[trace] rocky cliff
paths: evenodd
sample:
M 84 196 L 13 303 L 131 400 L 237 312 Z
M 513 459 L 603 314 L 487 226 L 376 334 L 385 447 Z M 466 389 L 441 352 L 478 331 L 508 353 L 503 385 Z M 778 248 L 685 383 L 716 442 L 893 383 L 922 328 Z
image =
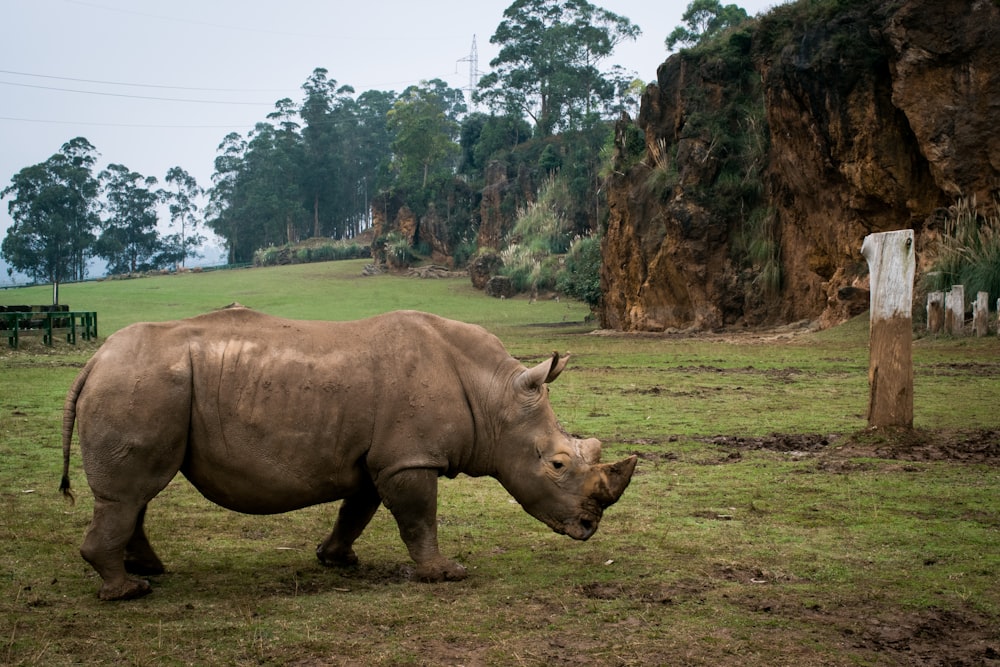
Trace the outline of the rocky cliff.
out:
M 1000 6 L 992 0 L 833 0 L 789 3 L 709 44 L 672 56 L 657 69 L 657 82 L 647 87 L 636 123 L 627 118 L 618 123 L 616 171 L 608 192 L 610 214 L 603 240 L 601 321 L 605 327 L 629 330 L 738 326 L 808 319 L 831 325 L 866 308 L 867 269 L 859 249 L 866 234 L 912 227 L 924 264 L 942 219 L 942 210 L 964 195 L 988 204 L 1000 191 Z M 640 129 L 639 150 L 631 148 Z

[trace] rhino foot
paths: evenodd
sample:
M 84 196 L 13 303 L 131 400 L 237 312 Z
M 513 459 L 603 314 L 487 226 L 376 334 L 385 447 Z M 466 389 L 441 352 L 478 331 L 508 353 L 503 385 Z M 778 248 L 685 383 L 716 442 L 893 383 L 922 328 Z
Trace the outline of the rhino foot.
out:
M 446 559 L 417 565 L 414 571 L 414 577 L 419 581 L 427 583 L 433 583 L 447 581 L 459 581 L 465 579 L 468 574 L 466 568 L 457 562 Z
M 135 599 L 147 595 L 152 592 L 152 588 L 147 581 L 140 579 L 129 577 L 123 581 L 116 584 L 105 582 L 101 587 L 98 594 L 99 599 L 106 601 Z
M 140 559 L 137 558 L 133 559 L 126 558 L 124 565 L 127 572 L 131 574 L 146 576 L 159 575 L 164 573 L 165 569 L 161 561 L 154 556 L 154 560 Z
M 353 549 L 345 552 L 329 551 L 324 551 L 323 546 L 325 545 L 320 545 L 316 551 L 317 558 L 322 565 L 328 567 L 339 567 L 343 568 L 350 567 L 358 566 L 359 560 Z

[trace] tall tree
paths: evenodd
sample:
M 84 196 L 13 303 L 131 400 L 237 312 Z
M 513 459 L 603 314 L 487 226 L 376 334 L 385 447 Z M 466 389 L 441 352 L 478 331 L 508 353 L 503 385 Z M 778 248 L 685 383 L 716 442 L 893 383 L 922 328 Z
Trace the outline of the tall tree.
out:
M 205 222 L 216 234 L 224 239 L 228 250 L 228 263 L 233 264 L 249 260 L 256 246 L 249 240 L 251 235 L 245 232 L 245 221 L 240 218 L 239 212 L 242 207 L 241 183 L 245 177 L 247 143 L 239 133 L 230 132 L 217 147 L 217 155 L 214 163 L 215 170 L 212 176 L 213 185 L 210 189 Z
M 268 161 L 266 165 L 258 163 L 269 175 L 266 183 L 257 183 L 257 187 L 271 188 L 267 201 L 280 209 L 279 215 L 283 218 L 287 243 L 294 243 L 308 235 L 302 210 L 302 200 L 296 201 L 301 196 L 304 177 L 303 143 L 299 124 L 294 120 L 298 115 L 298 110 L 290 98 L 284 98 L 275 103 L 275 111 L 268 115 L 268 119 L 276 123 L 273 132 L 267 132 L 258 124 L 258 138 L 250 143 L 251 157 L 265 157 Z M 263 154 L 258 156 L 254 150 Z
M 488 162 L 499 154 L 509 151 L 531 137 L 531 126 L 519 115 L 489 115 L 481 113 L 472 113 L 462 120 L 460 137 L 461 157 L 460 172 L 477 181 L 483 178 Z
M 316 68 L 302 87 L 306 95 L 298 113 L 305 125 L 302 132 L 304 156 L 303 189 L 307 199 L 306 205 L 312 212 L 313 236 L 322 236 L 321 211 L 328 216 L 327 205 L 333 206 L 336 199 L 336 183 L 340 158 L 341 129 L 334 122 L 332 116 L 337 85 L 336 81 L 328 78 L 328 71 L 323 68 Z
M 692 46 L 719 33 L 727 28 L 738 25 L 749 18 L 747 12 L 742 8 L 734 4 L 724 5 L 718 0 L 693 0 L 688 6 L 682 17 L 685 25 L 676 27 L 665 40 L 666 49 L 672 50 L 677 46 Z
M 157 228 L 157 206 L 160 201 L 159 191 L 154 189 L 157 183 L 156 177 L 146 177 L 120 164 L 112 164 L 99 174 L 106 201 L 105 208 L 109 216 L 102 222 L 102 231 L 96 243 L 96 254 L 108 261 L 108 273 L 132 273 L 159 267 L 162 261 L 158 256 L 162 249 Z
M 450 170 L 448 160 L 459 152 L 455 140 L 459 127 L 457 122 L 448 117 L 450 106 L 449 99 L 441 96 L 434 85 L 411 86 L 394 104 L 387 117 L 388 126 L 393 136 L 392 146 L 394 158 L 394 167 L 404 190 L 422 189 L 426 188 L 433 169 Z
M 357 128 L 353 138 L 353 154 L 358 169 L 359 179 L 356 184 L 357 210 L 359 214 L 354 220 L 354 233 L 358 232 L 368 221 L 370 213 L 370 203 L 374 197 L 374 193 L 388 189 L 390 184 L 391 144 L 392 138 L 386 119 L 397 97 L 396 92 L 369 90 L 359 95 L 357 99 Z
M 194 256 L 197 248 L 205 239 L 197 232 L 199 220 L 198 215 L 199 207 L 197 201 L 203 193 L 195 178 L 178 165 L 169 169 L 165 178 L 168 188 L 164 190 L 162 196 L 168 207 L 172 223 L 179 227 L 179 231 L 164 240 L 167 245 L 180 251 L 180 264 L 184 266 L 186 258 Z
M 14 222 L 0 246 L 0 251 L 10 266 L 37 280 L 43 280 L 55 283 L 84 277 L 88 250 L 94 241 L 94 231 L 98 224 L 97 205 L 99 185 L 92 172 L 96 159 L 96 150 L 85 138 L 77 137 L 64 144 L 59 151 L 44 162 L 20 170 L 11 180 L 11 184 L 0 193 L 3 198 L 12 197 L 7 209 Z
M 615 85 L 599 68 L 599 63 L 610 55 L 620 42 L 637 38 L 642 32 L 630 20 L 581 0 L 517 0 L 504 11 L 504 18 L 489 41 L 501 48 L 490 64 L 494 71 L 480 79 L 476 99 L 486 102 L 496 112 L 527 114 L 534 122 L 537 135 L 544 137 L 572 125 L 588 114 L 603 110 L 602 106 L 614 100 Z

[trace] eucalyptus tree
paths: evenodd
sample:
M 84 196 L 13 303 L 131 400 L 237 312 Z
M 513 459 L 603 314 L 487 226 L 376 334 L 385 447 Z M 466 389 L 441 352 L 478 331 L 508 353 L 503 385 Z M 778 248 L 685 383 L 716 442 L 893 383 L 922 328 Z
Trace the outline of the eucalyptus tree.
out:
M 668 50 L 672 50 L 677 46 L 692 46 L 712 37 L 726 29 L 740 24 L 749 18 L 747 11 L 735 4 L 724 5 L 718 0 L 693 0 L 688 6 L 682 17 L 685 25 L 676 27 L 665 40 L 665 45 Z
M 94 241 L 94 232 L 99 223 L 97 211 L 99 184 L 93 173 L 97 151 L 84 137 L 77 137 L 63 144 L 60 150 L 42 163 L 23 168 L 12 177 L 10 185 L 3 190 L 0 196 L 9 198 L 8 211 L 13 221 L 0 247 L 0 252 L 11 267 L 34 279 L 56 283 L 68 280 L 85 278 L 87 254 Z
M 487 103 L 494 112 L 523 114 L 533 119 L 537 136 L 544 137 L 573 126 L 590 114 L 601 113 L 614 101 L 616 93 L 621 87 L 613 76 L 601 71 L 599 64 L 611 55 L 619 43 L 637 38 L 642 32 L 630 20 L 582 0 L 517 0 L 504 11 L 504 17 L 490 41 L 499 46 L 498 55 L 489 63 L 494 71 L 480 79 L 475 99 Z
M 478 113 L 472 113 L 462 120 L 459 143 L 461 151 L 459 172 L 477 182 L 483 179 L 489 161 L 503 155 L 530 138 L 532 130 L 530 125 L 519 115 L 501 115 Z
M 307 168 L 305 163 L 304 144 L 297 119 L 299 111 L 290 98 L 283 98 L 275 103 L 275 110 L 266 117 L 276 124 L 271 132 L 267 131 L 263 124 L 258 124 L 255 138 L 249 144 L 249 156 L 253 161 L 250 166 L 256 165 L 257 175 L 266 179 L 255 184 L 263 190 L 270 189 L 263 201 L 276 207 L 274 214 L 284 221 L 286 243 L 293 243 L 308 235 L 303 195 Z M 260 155 L 254 154 L 255 149 Z
M 133 273 L 159 267 L 162 261 L 159 255 L 163 249 L 157 229 L 158 216 L 156 208 L 160 201 L 160 193 L 155 187 L 158 180 L 154 177 L 147 177 L 120 164 L 110 164 L 99 176 L 105 200 L 104 209 L 108 216 L 101 222 L 101 232 L 95 245 L 96 254 L 106 260 L 109 273 Z
M 166 245 L 179 251 L 179 262 L 183 266 L 187 257 L 195 256 L 195 248 L 204 241 L 204 237 L 197 232 L 199 221 L 198 215 L 199 209 L 198 200 L 204 193 L 194 177 L 178 165 L 168 170 L 165 181 L 168 186 L 162 193 L 163 200 L 167 203 L 172 224 L 179 226 L 178 232 L 164 239 Z
M 401 95 L 387 115 L 387 123 L 392 136 L 393 170 L 397 177 L 397 187 L 407 192 L 426 189 L 432 176 L 450 175 L 454 166 L 451 159 L 460 153 L 456 140 L 460 125 L 448 115 L 452 108 L 449 99 L 442 96 L 436 86 L 432 85 L 411 86 Z
M 233 132 L 227 134 L 217 148 L 217 155 L 214 162 L 215 169 L 212 175 L 213 186 L 208 191 L 209 199 L 206 209 L 205 224 L 224 240 L 228 251 L 228 263 L 233 264 L 248 261 L 256 248 L 252 243 L 251 234 L 245 233 L 247 225 L 240 215 L 245 206 L 245 197 L 241 183 L 247 178 L 245 158 L 248 143 L 239 133 Z
M 352 233 L 358 233 L 367 221 L 370 211 L 370 203 L 377 192 L 384 191 L 390 187 L 390 167 L 392 156 L 391 142 L 392 136 L 387 125 L 387 117 L 397 98 L 397 94 L 392 91 L 369 90 L 362 93 L 356 98 L 357 124 L 353 138 L 353 158 L 358 170 L 359 179 L 355 185 L 355 197 L 359 204 L 356 208 L 359 214 L 352 221 Z
M 328 78 L 328 70 L 317 67 L 302 87 L 306 95 L 298 113 L 304 124 L 302 132 L 303 146 L 303 170 L 302 188 L 307 200 L 305 204 L 312 213 L 312 236 L 343 236 L 354 211 L 352 193 L 358 178 L 352 158 L 351 141 L 356 124 L 356 106 L 353 96 L 354 90 L 349 86 L 339 86 L 336 80 Z
M 206 224 L 227 242 L 230 263 L 250 262 L 256 249 L 268 246 L 295 242 L 308 227 L 308 214 L 302 204 L 304 200 L 301 187 L 301 152 L 295 141 L 295 124 L 283 121 L 278 110 L 279 127 L 267 122 L 259 122 L 246 138 L 231 132 L 218 146 Z M 279 110 L 285 106 L 279 102 Z

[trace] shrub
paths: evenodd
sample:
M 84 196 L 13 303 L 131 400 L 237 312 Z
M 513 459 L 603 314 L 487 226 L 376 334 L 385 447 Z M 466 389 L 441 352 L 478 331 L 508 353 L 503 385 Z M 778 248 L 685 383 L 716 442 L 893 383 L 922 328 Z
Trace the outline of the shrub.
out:
M 316 262 L 363 258 L 371 255 L 370 247 L 358 244 L 357 242 L 337 241 L 330 240 L 329 242 L 319 243 L 312 242 L 308 245 L 293 246 L 287 245 L 278 247 L 272 246 L 255 251 L 253 261 L 254 266 L 273 266 L 287 264 Z
M 556 284 L 559 291 L 567 295 L 585 302 L 593 308 L 599 305 L 601 297 L 600 278 L 601 254 L 601 242 L 599 237 L 595 236 L 575 238 L 565 259 L 565 263 L 557 278 Z

